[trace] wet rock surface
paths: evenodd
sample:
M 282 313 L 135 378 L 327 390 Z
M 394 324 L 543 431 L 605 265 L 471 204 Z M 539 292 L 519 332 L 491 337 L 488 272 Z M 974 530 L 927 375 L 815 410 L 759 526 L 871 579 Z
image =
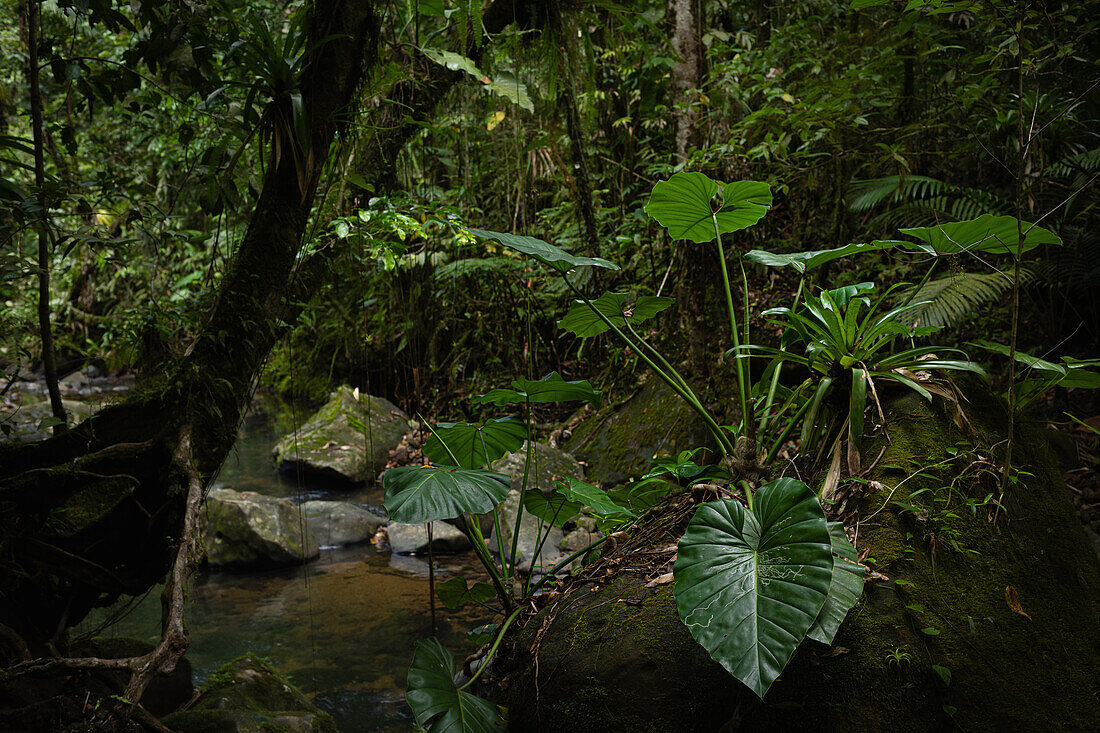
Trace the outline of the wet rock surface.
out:
M 206 560 L 210 565 L 235 567 L 294 564 L 316 558 L 319 554 L 317 541 L 298 508 L 291 501 L 251 492 L 238 492 L 225 488 L 215 488 L 210 491 L 200 512 L 199 524 L 206 553 Z

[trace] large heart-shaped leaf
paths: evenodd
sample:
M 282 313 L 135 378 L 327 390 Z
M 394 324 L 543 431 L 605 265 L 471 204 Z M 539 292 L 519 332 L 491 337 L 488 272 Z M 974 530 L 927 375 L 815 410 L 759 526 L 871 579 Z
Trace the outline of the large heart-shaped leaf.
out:
M 760 250 L 753 250 L 745 255 L 745 259 L 771 267 L 791 267 L 800 274 L 837 259 L 865 252 L 876 251 L 906 245 L 907 243 L 894 240 L 877 240 L 867 243 L 854 243 L 841 247 L 832 249 L 784 254 L 778 254 Z
M 469 693 L 459 690 L 454 681 L 455 662 L 453 657 L 436 638 L 432 637 L 417 642 L 407 678 L 406 700 L 413 712 L 418 725 L 435 733 L 476 733 L 502 731 L 504 727 L 498 708 L 490 703 Z
M 478 514 L 488 512 L 504 500 L 510 488 L 510 477 L 489 471 L 447 466 L 406 466 L 386 470 L 382 481 L 385 492 L 384 505 L 391 521 L 408 524 L 415 524 L 459 517 L 464 513 Z
M 1014 217 L 984 214 L 976 219 L 939 225 L 932 227 L 908 228 L 899 230 L 922 241 L 918 244 L 910 243 L 907 247 L 918 249 L 932 255 L 952 255 L 967 251 L 997 254 L 1016 254 L 1019 241 L 1018 220 Z M 1022 251 L 1026 252 L 1039 246 L 1048 244 L 1061 245 L 1063 240 L 1048 230 L 1022 221 L 1022 228 L 1025 233 Z
M 780 674 L 818 616 L 829 594 L 834 563 L 827 523 L 815 493 L 800 481 L 783 477 L 767 484 L 754 495 L 754 511 L 750 512 L 734 499 L 701 504 L 680 541 L 674 571 L 676 580 L 675 595 L 679 615 L 696 640 L 733 675 L 762 697 Z
M 640 323 L 671 306 L 674 301 L 670 298 L 655 296 L 641 296 L 636 299 L 625 293 L 613 293 L 609 292 L 602 295 L 592 303 L 599 315 L 583 301 L 575 301 L 565 316 L 558 323 L 558 327 L 582 337 L 594 336 L 606 332 L 610 328 L 600 315 L 622 329 L 628 320 L 631 325 Z
M 494 240 L 510 248 L 527 255 L 563 274 L 576 267 L 591 266 L 615 270 L 620 268 L 606 259 L 575 256 L 538 238 L 471 228 L 465 230 L 476 236 Z
M 665 227 L 674 240 L 685 239 L 701 244 L 715 239 L 715 220 L 720 234 L 734 232 L 751 226 L 763 217 L 773 202 L 769 185 L 763 182 L 747 181 L 724 184 L 717 182 L 698 172 L 678 172 L 668 180 L 657 183 L 645 208 L 646 213 Z M 721 202 L 713 201 L 720 192 Z
M 865 568 L 859 563 L 856 549 L 845 535 L 843 522 L 829 522 L 828 526 L 834 560 L 830 590 L 826 601 L 807 636 L 825 644 L 831 644 L 845 616 L 860 597 L 864 583 Z
M 475 582 L 472 586 L 468 586 L 466 578 L 456 577 L 449 580 L 435 584 L 436 593 L 443 605 L 449 609 L 454 610 L 469 602 L 486 603 L 496 598 L 496 591 L 490 583 Z
M 441 464 L 455 463 L 465 468 L 476 469 L 487 465 L 509 453 L 520 449 L 527 437 L 526 424 L 514 415 L 502 418 L 491 419 L 483 423 L 440 423 L 433 427 L 432 435 L 423 444 L 423 452 L 431 461 Z
M 595 390 L 587 380 L 566 381 L 555 370 L 539 380 L 519 379 L 512 381 L 512 389 L 499 388 L 473 398 L 474 403 L 502 405 L 530 402 L 540 403 L 583 400 L 598 408 L 603 397 L 599 390 Z

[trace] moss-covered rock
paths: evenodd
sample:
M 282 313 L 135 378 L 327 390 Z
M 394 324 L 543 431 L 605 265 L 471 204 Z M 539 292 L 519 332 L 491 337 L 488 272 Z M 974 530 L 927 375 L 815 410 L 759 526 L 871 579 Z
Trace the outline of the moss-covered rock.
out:
M 266 662 L 249 654 L 224 665 L 214 674 L 196 700 L 185 710 L 168 715 L 162 720 L 168 727 L 181 733 L 336 733 L 336 726 L 330 715 L 321 711 L 300 691 Z
M 282 565 L 303 562 L 319 556 L 318 545 L 313 533 L 296 506 L 288 500 L 250 492 L 237 492 L 230 489 L 220 488 L 209 491 L 199 518 L 199 525 L 208 564 L 219 566 Z
M 301 427 L 281 439 L 273 449 L 272 456 L 281 471 L 303 471 L 317 478 L 356 483 L 371 482 L 385 467 L 390 451 L 398 445 L 409 427 L 407 415 L 386 399 L 358 393 L 345 385 L 333 392 L 326 404 Z
M 585 478 L 584 467 L 569 453 L 537 442 L 532 450 L 531 468 L 527 473 L 528 488 L 536 488 L 547 493 L 555 490 L 554 482 L 568 477 L 579 479 Z M 510 476 L 512 490 L 519 491 L 523 483 L 526 464 L 528 447 L 526 442 L 521 450 L 508 454 L 493 463 L 492 470 Z
M 512 730 L 700 731 L 727 730 L 917 731 L 1090 730 L 1100 718 L 1095 692 L 1100 673 L 1100 567 L 1073 512 L 1053 458 L 1038 432 L 1022 431 L 1014 461 L 1024 472 L 1004 499 L 1004 507 L 994 524 L 989 504 L 969 511 L 964 493 L 981 503 L 989 488 L 968 483 L 981 476 L 970 469 L 948 502 L 951 482 L 975 460 L 991 458 L 990 448 L 1001 443 L 1005 414 L 988 394 L 975 394 L 967 407 L 975 434 L 955 428 L 948 411 L 908 396 L 893 403 L 889 416 L 892 443 L 869 441 L 868 462 L 886 448 L 858 509 L 858 548 L 881 576 L 871 581 L 843 624 L 832 649 L 807 640 L 762 702 L 713 662 L 679 622 L 670 585 L 647 588 L 644 575 L 624 575 L 602 583 L 579 585 L 512 632 L 494 668 L 496 701 L 509 708 Z
M 652 458 L 676 454 L 683 450 L 707 444 L 709 435 L 703 422 L 665 383 L 650 374 L 643 381 L 637 392 L 618 405 L 609 405 L 598 411 L 584 415 L 573 427 L 571 436 L 564 446 L 565 450 L 587 464 L 587 474 L 590 480 L 609 485 L 619 484 L 646 471 Z

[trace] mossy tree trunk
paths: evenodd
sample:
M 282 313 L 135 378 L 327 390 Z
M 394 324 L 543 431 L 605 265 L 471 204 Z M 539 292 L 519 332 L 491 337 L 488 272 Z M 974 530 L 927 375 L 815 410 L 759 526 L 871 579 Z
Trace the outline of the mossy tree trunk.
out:
M 166 599 L 165 627 L 175 626 L 174 641 L 156 657 L 122 666 L 136 673 L 153 662 L 170 668 L 187 643 L 179 613 L 182 602 L 182 579 L 194 559 L 189 551 L 200 495 L 231 449 L 257 373 L 276 340 L 317 186 L 331 144 L 350 119 L 349 109 L 372 54 L 378 28 L 372 5 L 354 0 L 318 0 L 313 8 L 311 35 L 314 50 L 301 86 L 310 126 L 309 150 L 270 161 L 250 224 L 220 285 L 217 301 L 203 330 L 182 359 L 163 366 L 144 388 L 119 405 L 107 408 L 69 432 L 38 444 L 0 446 L 0 532 L 4 551 L 0 566 L 0 621 L 7 663 L 63 654 L 64 629 L 80 621 L 92 607 L 109 604 L 123 594 L 140 595 L 168 574 L 179 596 Z

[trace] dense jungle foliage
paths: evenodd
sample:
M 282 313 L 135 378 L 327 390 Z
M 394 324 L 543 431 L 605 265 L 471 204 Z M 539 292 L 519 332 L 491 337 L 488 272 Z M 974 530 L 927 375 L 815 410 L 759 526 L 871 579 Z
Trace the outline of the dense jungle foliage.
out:
M 168 573 L 170 549 L 190 541 L 195 506 L 230 447 L 255 388 L 293 404 L 317 406 L 341 383 L 384 397 L 419 419 L 475 421 L 438 424 L 422 451 L 436 468 L 391 467 L 383 481 L 390 518 L 407 524 L 462 519 L 491 583 L 443 587 L 439 598 L 496 606 L 505 631 L 551 576 L 513 584 L 517 560 L 491 550 L 472 515 L 495 514 L 510 489 L 492 462 L 550 432 L 581 401 L 597 408 L 651 374 L 678 396 L 704 426 L 706 451 L 656 463 L 648 474 L 684 488 L 715 478 L 730 484 L 681 529 L 675 595 L 679 616 L 710 655 L 762 699 L 804 638 L 829 644 L 863 589 L 865 566 L 831 507 L 839 481 L 867 468 L 864 436 L 885 427 L 885 388 L 950 400 L 965 423 L 960 392 L 931 373 L 989 379 L 1011 415 L 991 491 L 967 507 L 999 518 L 1007 486 L 1020 479 L 1012 464 L 1017 422 L 1071 426 L 1096 455 L 1096 387 L 1100 387 L 1100 64 L 1100 3 L 969 0 L 683 0 L 571 3 L 554 0 L 396 0 L 355 5 L 346 1 L 0 0 L 0 236 L 0 401 L 16 382 L 38 379 L 50 387 L 54 447 L 14 457 L 0 476 L 21 498 L 42 470 L 105 479 L 106 444 L 131 450 L 148 432 L 160 442 L 133 455 L 135 484 L 177 487 L 158 494 L 148 522 L 160 533 L 141 563 L 56 612 L 58 588 L 20 571 L 0 583 L 0 595 L 26 592 L 42 618 L 12 631 L 38 654 L 75 619 Z M 434 640 L 418 647 L 408 698 L 419 723 L 472 715 L 455 730 L 491 730 L 497 712 L 453 683 L 454 658 Z M 527 492 L 526 477 L 518 503 L 550 527 L 587 508 L 604 534 L 615 537 L 655 504 L 570 479 L 553 492 Z M 75 372 L 136 376 L 134 412 L 68 439 L 57 380 Z M 734 592 L 756 577 L 781 579 L 793 556 L 808 569 L 796 589 Z M 745 617 L 775 625 L 777 634 L 737 631 Z M 181 551 L 170 573 L 180 578 L 189 560 Z M 730 557 L 748 558 L 749 570 L 724 567 Z M 775 475 L 783 461 L 801 478 Z

